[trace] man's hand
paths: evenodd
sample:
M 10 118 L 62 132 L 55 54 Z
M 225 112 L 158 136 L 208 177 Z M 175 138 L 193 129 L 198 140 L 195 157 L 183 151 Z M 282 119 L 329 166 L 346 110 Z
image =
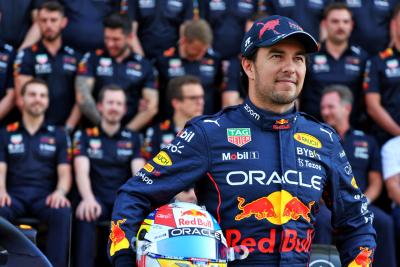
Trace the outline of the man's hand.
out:
M 9 195 L 6 191 L 7 190 L 0 190 L 0 207 L 11 206 L 12 201 L 10 196 Z
M 68 199 L 65 197 L 64 193 L 60 190 L 56 190 L 46 198 L 46 205 L 52 208 L 58 209 L 59 208 L 70 207 L 70 203 Z
M 94 221 L 99 218 L 102 212 L 101 207 L 97 201 L 93 198 L 89 199 L 83 199 L 79 204 L 77 208 L 76 213 L 77 218 L 81 220 L 85 220 L 89 222 Z

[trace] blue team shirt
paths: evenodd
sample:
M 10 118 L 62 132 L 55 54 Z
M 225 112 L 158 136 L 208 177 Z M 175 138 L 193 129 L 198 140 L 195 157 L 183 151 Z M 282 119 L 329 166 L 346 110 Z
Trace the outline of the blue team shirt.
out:
M 156 89 L 156 81 L 154 73 L 155 70 L 150 62 L 141 56 L 132 52 L 129 56 L 119 63 L 104 50 L 98 50 L 94 53 L 86 53 L 79 65 L 78 75 L 86 76 L 95 78 L 94 95 L 96 99 L 101 88 L 107 85 L 114 84 L 120 86 L 125 90 L 127 97 L 127 112 L 123 119 L 123 124 L 128 123 L 136 114 L 139 100 L 141 97 L 143 88 Z
M 363 88 L 364 86 L 365 93 L 378 93 L 381 98 L 381 104 L 397 124 L 400 124 L 400 110 L 399 106 L 400 100 L 400 68 L 399 64 L 400 60 L 400 53 L 396 49 L 388 48 L 372 58 L 367 63 Z M 378 140 L 381 145 L 392 136 L 376 125 L 374 125 L 373 130 L 374 134 Z
M 313 36 L 317 41 L 319 38 L 319 29 L 320 21 L 322 20 L 324 8 L 330 3 L 334 0 L 264 0 L 266 7 L 266 12 L 271 15 L 275 14 L 288 17 L 296 21 L 303 27 L 305 31 L 313 35 Z
M 175 137 L 178 132 L 172 120 L 166 120 L 156 125 L 151 127 L 146 130 L 146 134 L 144 140 L 141 150 L 141 154 L 146 160 L 150 160 L 152 158 L 162 149 L 168 146 L 172 141 Z M 175 148 L 179 149 L 179 145 Z
M 131 164 L 132 160 L 140 157 L 140 139 L 138 134 L 126 129 L 121 129 L 112 136 L 108 136 L 99 126 L 92 128 L 87 128 L 82 131 L 77 131 L 74 136 L 73 145 L 73 152 L 74 156 L 84 156 L 89 158 L 90 164 L 90 172 L 89 174 L 94 195 L 107 203 L 112 204 L 116 195 L 117 189 L 129 179 L 132 175 Z
M 147 58 L 155 58 L 168 48 L 175 45 L 179 38 L 179 29 L 181 24 L 185 21 L 193 18 L 193 0 L 150 0 L 146 1 L 128 0 L 128 13 L 131 19 L 138 23 L 138 30 L 137 34 L 139 38 Z
M 68 18 L 68 23 L 66 27 L 63 31 L 63 39 L 66 44 L 76 48 L 82 52 L 86 52 L 104 47 L 104 33 L 103 20 L 109 13 L 121 11 L 121 3 L 124 1 L 118 0 L 59 0 L 60 3 L 64 5 L 66 17 Z
M 1 141 L 0 144 L 0 162 L 5 162 L 7 165 L 7 172 L 6 176 L 7 186 L 7 190 L 11 191 L 14 189 L 18 189 L 26 187 L 30 187 L 52 191 L 56 186 L 58 180 L 57 175 L 57 166 L 60 164 L 69 164 L 69 156 L 70 143 L 64 130 L 49 124 L 43 124 L 35 134 L 31 135 L 25 128 L 22 122 L 17 122 L 8 125 L 6 128 L 1 129 L 0 134 Z
M 245 92 L 242 92 L 240 83 L 241 63 L 239 57 L 233 57 L 228 60 L 223 60 L 222 62 L 223 76 L 223 85 L 222 89 L 223 92 L 232 91 L 238 91 L 241 95 Z
M 307 70 L 305 82 L 301 97 L 301 110 L 320 119 L 320 107 L 321 93 L 326 86 L 336 84 L 346 85 L 352 92 L 354 96 L 354 105 L 352 116 L 352 122 L 356 122 L 361 103 L 362 95 L 363 74 L 368 56 L 366 52 L 359 47 L 351 45 L 347 48 L 341 56 L 337 59 L 330 55 L 323 43 L 319 52 L 310 55 L 309 66 Z
M 365 192 L 368 186 L 368 172 L 373 171 L 381 172 L 381 165 L 380 150 L 378 145 L 375 139 L 371 136 L 366 134 L 362 131 L 351 129 L 347 131 L 343 139 L 343 147 L 346 153 L 348 159 L 352 168 L 352 171 L 356 180 L 358 186 L 362 192 Z
M 389 33 L 389 26 L 393 11 L 398 0 L 337 0 L 340 2 L 345 2 L 352 12 L 353 13 L 354 27 L 351 38 L 352 42 L 364 48 L 369 54 L 373 55 L 383 50 L 387 47 L 390 38 Z
M 32 11 L 39 8 L 44 1 L 42 0 L 0 0 L 0 35 L 3 40 L 7 43 L 11 45 L 16 49 L 21 45 L 32 23 Z
M 81 56 L 82 55 L 70 47 L 63 45 L 54 57 L 46 48 L 41 41 L 38 43 L 19 52 L 16 59 L 15 70 L 16 74 L 28 75 L 45 80 L 49 88 L 49 94 L 50 102 L 48 110 L 46 112 L 46 119 L 49 123 L 57 125 L 64 125 L 69 116 L 72 109 L 75 103 L 75 85 L 74 85 L 77 67 Z
M 220 104 L 217 99 L 220 95 L 220 87 L 223 81 L 223 76 L 221 62 L 219 55 L 211 49 L 209 49 L 202 59 L 197 61 L 189 61 L 180 57 L 179 52 L 177 47 L 172 47 L 164 52 L 163 55 L 158 58 L 156 62 L 156 67 L 159 73 L 160 99 L 166 99 L 166 90 L 169 80 L 178 77 L 189 74 L 199 77 L 205 92 L 205 103 L 204 114 L 211 114 L 220 109 Z M 162 107 L 163 101 L 160 101 L 161 107 L 160 109 L 162 114 L 172 115 L 171 109 L 163 106 Z M 164 110 L 167 113 L 163 113 Z
M 15 87 L 14 86 L 13 67 L 14 57 L 15 55 L 14 50 L 12 46 L 0 41 L 0 99 L 1 99 L 6 95 L 7 89 Z
M 252 15 L 258 11 L 258 0 L 209 0 L 209 1 L 200 1 L 200 16 L 208 21 L 213 30 L 213 48 L 220 54 L 223 59 L 227 59 L 239 55 L 240 51 L 241 39 L 242 41 L 245 31 L 245 25 L 247 20 L 251 18 Z

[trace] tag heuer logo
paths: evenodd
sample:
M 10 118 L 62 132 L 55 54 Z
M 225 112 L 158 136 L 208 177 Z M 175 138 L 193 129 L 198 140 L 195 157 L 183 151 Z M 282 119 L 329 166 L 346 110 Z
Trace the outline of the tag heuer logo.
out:
M 236 145 L 237 146 L 241 147 L 251 141 L 251 133 L 250 128 L 228 128 L 227 131 L 227 138 L 228 142 L 229 142 Z

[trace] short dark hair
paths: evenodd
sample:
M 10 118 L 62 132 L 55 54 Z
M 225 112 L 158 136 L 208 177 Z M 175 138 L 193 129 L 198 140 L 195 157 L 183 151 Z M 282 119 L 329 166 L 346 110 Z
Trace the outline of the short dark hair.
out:
M 98 101 L 99 103 L 103 101 L 104 100 L 105 92 L 110 91 L 121 91 L 124 95 L 126 100 L 127 98 L 125 90 L 121 87 L 117 85 L 113 84 L 108 84 L 110 85 L 106 85 L 101 88 L 98 95 Z
M 47 83 L 43 80 L 38 78 L 33 78 L 29 80 L 25 83 L 23 85 L 21 89 L 21 94 L 22 96 L 25 95 L 28 85 L 29 86 L 33 84 L 39 84 L 44 86 L 44 88 L 45 86 L 48 92 L 48 87 Z
M 117 29 L 122 29 L 122 30 L 125 35 L 129 35 L 132 31 L 132 26 L 131 22 L 127 16 L 128 15 L 123 15 L 119 13 L 115 12 L 114 12 L 105 17 L 104 21 L 103 22 L 104 28 Z
M 200 84 L 201 86 L 201 82 L 199 78 L 195 76 L 191 75 L 185 75 L 183 76 L 177 77 L 170 80 L 167 86 L 167 91 L 168 103 L 171 103 L 173 99 L 183 100 L 183 91 L 182 89 L 184 85 L 191 84 Z
M 39 8 L 39 11 L 43 9 L 54 12 L 56 11 L 60 13 L 63 17 L 65 14 L 65 10 L 63 5 L 57 1 L 53 1 L 55 0 L 51 1 L 46 1 L 41 4 Z
M 350 89 L 346 86 L 341 84 L 333 84 L 335 85 L 330 85 L 324 88 L 324 89 L 322 92 L 322 96 L 324 96 L 326 94 L 334 92 L 338 94 L 341 102 L 343 104 L 348 104 L 352 105 L 353 103 L 353 94 Z
M 330 4 L 324 9 L 323 15 L 323 19 L 326 19 L 330 13 L 331 11 L 338 10 L 347 10 L 349 13 L 352 19 L 353 19 L 353 14 L 351 10 L 346 3 L 338 2 L 334 2 Z

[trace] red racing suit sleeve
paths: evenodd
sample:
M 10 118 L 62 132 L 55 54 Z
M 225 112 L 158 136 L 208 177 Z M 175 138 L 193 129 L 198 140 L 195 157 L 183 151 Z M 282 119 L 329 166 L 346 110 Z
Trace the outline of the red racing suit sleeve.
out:
M 189 122 L 186 127 L 182 130 L 168 146 L 162 150 L 141 169 L 135 176 L 131 178 L 119 189 L 113 211 L 108 247 L 108 253 L 111 260 L 116 267 L 118 262 L 125 262 L 128 256 L 134 262 L 134 251 L 132 247 L 132 238 L 136 236 L 137 231 L 145 217 L 154 209 L 169 202 L 174 196 L 204 176 L 209 168 L 209 153 L 206 139 L 204 133 L 203 128 Z
M 340 255 L 342 266 L 348 266 L 353 263 L 358 263 L 353 266 L 372 266 L 373 253 L 376 246 L 375 240 L 377 236 L 373 227 L 372 228 L 373 215 L 368 209 L 367 200 L 357 185 L 349 162 L 337 135 L 332 134 L 333 144 L 331 159 L 331 170 L 329 183 L 324 193 L 324 199 L 327 205 L 332 210 L 332 225 L 336 231 L 337 241 L 337 245 Z

